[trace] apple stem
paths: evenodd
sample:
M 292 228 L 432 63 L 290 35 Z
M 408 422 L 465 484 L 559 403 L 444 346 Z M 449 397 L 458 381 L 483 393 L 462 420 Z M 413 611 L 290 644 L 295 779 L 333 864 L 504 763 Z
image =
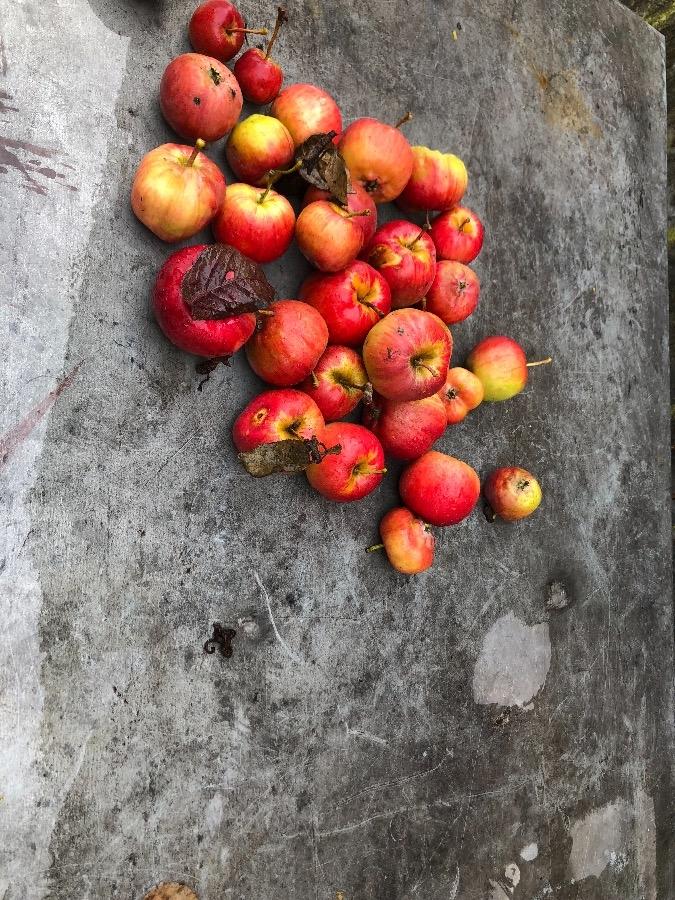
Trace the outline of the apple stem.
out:
M 259 316 L 265 316 L 270 317 L 275 315 L 274 311 L 273 310 L 262 308 L 264 309 L 258 309 L 255 313 Z
M 345 218 L 350 218 L 367 216 L 371 216 L 371 211 L 368 209 L 357 211 L 345 211 Z
M 237 33 L 253 34 L 258 35 L 267 36 L 269 32 L 268 28 L 254 29 L 243 27 L 236 27 L 234 28 L 229 28 L 225 29 L 227 36 Z
M 397 122 L 394 127 L 398 129 L 403 125 L 412 120 L 413 116 L 412 112 L 408 111 L 407 113 L 400 118 Z
M 277 17 L 273 32 L 267 46 L 264 59 L 269 59 L 272 48 L 278 36 L 280 30 L 282 26 L 288 19 L 286 11 L 283 7 L 279 6 L 277 9 Z
M 366 553 L 371 553 L 379 551 L 385 548 L 385 545 L 382 543 L 378 544 L 376 544 L 366 548 Z
M 195 141 L 195 145 L 190 157 L 188 159 L 185 164 L 188 167 L 192 167 L 199 153 L 203 150 L 206 145 L 206 143 L 203 139 L 199 138 Z
M 383 475 L 387 473 L 387 468 L 383 468 L 379 469 L 365 469 L 359 474 L 368 475 L 381 474 Z
M 362 300 L 361 303 L 364 306 L 375 311 L 380 318 L 384 318 L 385 313 L 381 310 L 374 304 L 368 301 Z
M 273 169 L 268 172 L 266 178 L 266 189 L 262 195 L 258 198 L 258 203 L 263 203 L 273 185 L 283 176 L 292 174 L 299 170 L 303 164 L 303 160 L 299 159 L 291 168 L 285 170 L 277 169 Z
M 422 228 L 419 233 L 416 237 L 411 243 L 407 245 L 409 250 L 410 249 L 414 249 L 415 245 L 418 243 L 421 238 L 425 233 L 426 228 Z
M 470 217 L 466 217 L 463 221 L 458 228 L 459 232 L 463 232 L 466 225 L 470 223 L 471 221 Z
M 426 369 L 429 373 L 435 377 L 438 377 L 439 373 L 438 371 L 424 362 L 418 361 L 416 364 L 416 366 Z
M 550 364 L 552 363 L 552 359 L 553 358 L 549 357 L 544 359 L 536 361 L 526 363 L 526 367 L 533 367 Z
M 310 375 L 312 383 L 315 388 L 318 388 L 320 383 L 315 371 L 311 371 Z
M 421 299 L 420 304 L 420 306 L 423 311 L 426 311 L 427 303 L 427 297 L 425 296 Z
M 430 214 L 430 210 L 426 209 L 426 219 L 425 223 L 424 228 L 427 231 L 431 231 Z

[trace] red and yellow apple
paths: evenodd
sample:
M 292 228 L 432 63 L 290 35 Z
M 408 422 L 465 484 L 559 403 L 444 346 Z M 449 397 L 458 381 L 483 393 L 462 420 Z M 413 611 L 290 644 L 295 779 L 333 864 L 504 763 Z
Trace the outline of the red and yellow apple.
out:
M 370 381 L 377 392 L 387 399 L 396 401 L 417 400 L 437 393 L 445 382 L 452 350 L 452 337 L 448 328 L 436 316 L 413 307 L 394 311 L 376 324 L 367 335 L 363 348 L 363 358 Z
M 412 146 L 413 164 L 411 177 L 397 201 L 406 209 L 427 210 L 445 210 L 459 203 L 467 189 L 468 177 L 466 168 L 461 159 L 454 155 L 422 146 Z
M 299 387 L 310 396 L 320 410 L 326 422 L 338 420 L 348 415 L 360 402 L 368 385 L 366 372 L 361 357 L 351 347 L 336 345 L 329 345 L 320 358 L 310 376 Z
M 304 392 L 290 388 L 265 391 L 252 399 L 235 421 L 232 431 L 235 446 L 239 452 L 249 452 L 263 444 L 292 439 L 310 439 L 315 437 L 321 440 L 325 423 L 317 404 Z
M 480 380 L 484 389 L 484 399 L 490 401 L 508 400 L 522 391 L 527 384 L 529 368 L 551 363 L 551 357 L 528 363 L 524 351 L 516 341 L 504 336 L 493 336 L 480 341 L 469 354 L 466 365 Z
M 382 518 L 379 528 L 383 548 L 392 567 L 402 574 L 409 575 L 418 574 L 430 568 L 434 562 L 435 539 L 427 524 L 415 516 L 406 507 L 397 507 L 387 512 Z M 373 546 L 369 551 L 381 548 Z
M 244 98 L 251 103 L 262 105 L 272 102 L 278 95 L 283 82 L 283 71 L 280 65 L 271 58 L 271 52 L 281 27 L 287 16 L 285 11 L 282 7 L 278 7 L 277 19 L 272 36 L 264 49 L 260 48 L 250 48 L 235 62 L 234 73 L 240 85 Z
M 241 14 L 235 5 L 227 0 L 206 0 L 195 11 L 190 20 L 188 29 L 190 41 L 194 49 L 199 53 L 214 57 L 222 62 L 226 62 L 237 54 L 243 45 L 246 33 L 267 35 L 267 29 L 248 29 Z
M 426 295 L 426 310 L 435 314 L 449 325 L 461 322 L 474 312 L 477 306 L 480 292 L 480 281 L 474 271 L 464 264 L 459 262 L 440 259 L 437 263 L 435 278 Z
M 542 492 L 539 483 L 535 477 L 525 469 L 518 467 L 502 467 L 491 472 L 483 487 L 484 496 L 495 514 L 506 521 L 515 521 L 528 517 L 539 507 L 542 499 Z
M 356 259 L 342 270 L 335 273 L 311 273 L 301 287 L 299 292 L 300 298 L 315 307 L 327 322 L 330 342 L 352 346 L 360 346 L 373 325 L 390 312 L 391 306 L 390 288 L 382 275 L 366 263 Z
M 169 242 L 177 242 L 193 236 L 209 223 L 220 209 L 225 195 L 226 181 L 218 166 L 200 151 L 205 144 L 199 140 L 194 148 L 177 144 L 165 144 L 147 153 L 142 159 L 134 179 L 131 192 L 131 205 L 136 216 L 158 237 Z
M 338 136 L 342 130 L 342 118 L 340 110 L 333 98 L 325 91 L 312 84 L 300 83 L 288 87 L 281 91 L 272 105 L 270 113 L 285 125 L 297 146 L 314 134 L 334 131 Z
M 404 504 L 414 513 L 430 524 L 440 526 L 447 526 L 457 524 L 469 515 L 475 506 L 480 494 L 480 483 L 478 475 L 472 467 L 456 458 L 431 449 L 407 467 L 402 474 L 399 484 L 399 490 Z
M 413 154 L 409 143 L 399 129 L 372 118 L 363 118 L 357 120 L 348 126 L 341 139 L 338 146 L 354 181 L 360 183 L 371 195 L 376 204 L 382 203 L 395 199 L 402 192 L 410 178 L 413 168 Z
M 396 309 L 416 304 L 426 295 L 434 280 L 436 269 L 436 254 L 433 242 L 425 230 L 414 224 L 403 220 L 395 220 L 382 225 L 376 232 L 364 253 L 367 262 L 387 280 L 391 291 L 392 307 Z
M 275 386 L 286 387 L 298 384 L 310 375 L 327 346 L 328 330 L 325 321 L 315 309 L 307 304 L 292 298 L 273 302 L 262 317 L 262 324 L 247 344 L 246 353 L 251 368 L 260 378 Z
M 294 160 L 295 148 L 292 138 L 283 124 L 276 118 L 260 114 L 253 114 L 237 124 L 228 137 L 225 149 L 226 160 L 239 180 L 257 186 L 266 186 L 266 177 L 271 170 L 282 170 L 288 168 Z
M 324 200 L 320 200 L 311 203 L 302 209 L 297 219 L 295 234 L 300 251 L 316 268 L 323 272 L 336 272 L 344 268 L 356 258 L 363 245 L 363 229 L 357 224 L 359 217 L 369 214 L 367 210 L 352 212 L 336 203 Z
M 439 395 L 435 394 L 419 400 L 398 402 L 387 400 L 376 395 L 372 404 L 366 407 L 363 414 L 363 424 L 372 430 L 379 439 L 386 454 L 405 460 L 415 459 L 426 453 L 443 434 L 447 425 L 445 408 Z
M 473 373 L 462 367 L 449 368 L 446 382 L 438 395 L 443 402 L 446 416 L 447 424 L 457 424 L 465 419 L 468 413 L 480 405 L 484 397 L 484 391 L 482 383 Z
M 333 422 L 325 426 L 322 440 L 327 448 L 340 447 L 340 453 L 326 455 L 320 463 L 308 465 L 306 473 L 310 485 L 327 499 L 337 502 L 349 502 L 361 499 L 373 491 L 380 483 L 386 471 L 383 449 L 378 440 L 372 432 L 360 425 L 344 422 Z
M 432 221 L 430 233 L 436 248 L 438 259 L 452 260 L 466 264 L 472 262 L 478 255 L 482 249 L 484 236 L 484 228 L 478 216 L 468 208 L 460 206 L 456 206 L 451 209 L 443 212 Z
M 354 182 L 348 194 L 347 211 L 352 212 L 360 212 L 364 210 L 368 210 L 368 215 L 361 215 L 354 218 L 354 222 L 360 226 L 363 232 L 363 246 L 367 245 L 373 237 L 377 228 L 377 208 L 369 193 L 358 184 Z M 329 191 L 323 190 L 311 185 L 305 193 L 303 200 L 303 207 L 316 200 L 334 200 Z
M 186 53 L 172 60 L 166 68 L 160 82 L 160 105 L 162 113 L 169 124 L 183 138 L 193 141 L 200 139 L 209 142 L 218 140 L 233 128 L 240 115 L 243 101 L 239 86 L 234 76 L 226 66 L 215 58 L 195 53 Z
M 257 188 L 244 183 L 236 183 L 227 187 L 223 204 L 220 211 L 212 223 L 213 231 L 217 241 L 234 247 L 245 255 L 259 263 L 267 263 L 283 255 L 292 241 L 295 227 L 295 214 L 288 200 L 274 190 Z

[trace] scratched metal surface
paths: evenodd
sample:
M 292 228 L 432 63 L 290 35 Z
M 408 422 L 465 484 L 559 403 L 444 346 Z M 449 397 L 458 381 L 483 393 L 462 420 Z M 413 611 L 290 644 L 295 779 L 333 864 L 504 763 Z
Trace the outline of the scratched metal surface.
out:
M 457 362 L 480 335 L 505 332 L 556 361 L 514 402 L 482 408 L 440 444 L 486 473 L 495 464 L 520 463 L 540 475 L 547 499 L 535 518 L 517 527 L 489 525 L 480 514 L 440 536 L 438 562 L 430 574 L 408 581 L 363 552 L 395 495 L 394 478 L 356 508 L 329 507 L 296 478 L 252 482 L 239 470 L 227 436 L 232 417 L 258 386 L 241 358 L 198 391 L 192 361 L 167 345 L 148 314 L 148 288 L 168 249 L 137 225 L 128 208 L 129 182 L 140 154 L 172 136 L 158 115 L 155 92 L 165 62 L 185 47 L 184 25 L 191 3 L 130 0 L 61 0 L 57 3 L 0 0 L 0 153 L 2 305 L 1 457 L 0 898 L 137 898 L 158 879 L 183 879 L 204 898 L 398 899 L 672 898 L 667 819 L 672 743 L 672 622 L 669 573 L 663 42 L 620 4 L 598 0 L 486 0 L 482 3 L 290 2 L 292 22 L 278 48 L 290 80 L 316 80 L 339 97 L 347 120 L 366 113 L 391 119 L 412 108 L 411 139 L 450 147 L 467 161 L 471 178 L 468 200 L 488 224 L 488 242 L 477 267 L 485 288 L 478 312 L 455 332 Z M 203 655 L 201 649 L 215 619 L 237 629 L 232 659 Z M 297 256 L 269 268 L 280 293 L 292 296 L 304 270 Z M 563 609 L 547 609 L 551 581 L 561 584 Z M 270 8 L 247 0 L 249 20 L 271 19 Z

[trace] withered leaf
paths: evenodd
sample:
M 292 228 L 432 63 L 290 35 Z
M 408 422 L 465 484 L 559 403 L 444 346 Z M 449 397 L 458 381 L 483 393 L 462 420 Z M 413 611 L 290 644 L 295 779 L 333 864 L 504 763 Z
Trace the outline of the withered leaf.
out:
M 312 135 L 297 148 L 296 157 L 303 162 L 299 172 L 306 181 L 322 190 L 327 190 L 341 205 L 347 205 L 351 184 L 347 167 L 333 140 L 336 132 L 331 132 Z
M 190 309 L 193 318 L 204 320 L 220 319 L 254 311 L 261 306 L 266 306 L 274 300 L 275 292 L 261 267 L 233 247 L 223 244 L 214 244 L 205 248 L 185 275 L 181 287 L 183 298 Z
M 252 451 L 239 453 L 239 458 L 247 472 L 254 477 L 263 477 L 274 474 L 290 474 L 302 472 L 312 463 L 318 463 L 328 455 L 341 453 L 341 445 L 328 448 L 314 437 L 310 439 L 290 439 L 261 445 Z

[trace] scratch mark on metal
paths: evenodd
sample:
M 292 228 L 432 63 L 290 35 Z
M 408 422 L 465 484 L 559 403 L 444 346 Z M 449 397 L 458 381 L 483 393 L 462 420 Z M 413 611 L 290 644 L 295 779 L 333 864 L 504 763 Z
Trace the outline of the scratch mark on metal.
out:
M 301 665 L 305 665 L 304 661 L 294 653 L 282 637 L 277 627 L 272 611 L 270 599 L 269 595 L 257 571 L 254 571 L 254 577 L 259 587 L 266 604 L 271 624 L 275 635 L 280 645 L 288 657 L 295 662 Z

